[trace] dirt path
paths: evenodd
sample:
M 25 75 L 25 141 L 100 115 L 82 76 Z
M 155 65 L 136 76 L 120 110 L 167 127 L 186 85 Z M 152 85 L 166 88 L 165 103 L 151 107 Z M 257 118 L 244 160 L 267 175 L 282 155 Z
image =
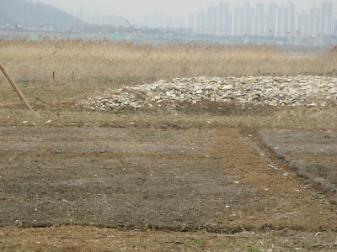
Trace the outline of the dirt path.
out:
M 237 129 L 200 129 L 178 130 L 92 128 L 30 128 L 0 128 L 0 225 L 32 227 L 69 224 L 114 227 L 179 231 L 207 230 L 214 232 L 226 232 L 288 229 L 315 232 L 326 230 L 336 230 L 337 225 L 336 210 L 324 197 L 316 197 L 317 192 L 297 179 L 294 174 L 279 167 L 272 167 L 252 148 L 247 144 Z

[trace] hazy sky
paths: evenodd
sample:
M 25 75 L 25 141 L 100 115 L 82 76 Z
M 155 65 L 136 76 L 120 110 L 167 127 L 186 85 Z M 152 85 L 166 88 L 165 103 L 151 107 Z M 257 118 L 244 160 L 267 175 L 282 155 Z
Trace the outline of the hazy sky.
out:
M 147 14 L 157 13 L 161 13 L 173 16 L 186 16 L 191 12 L 197 11 L 202 8 L 203 8 L 209 4 L 220 2 L 213 0 L 39 0 L 42 2 L 52 4 L 69 12 L 78 14 L 80 11 L 81 2 L 83 7 L 85 15 L 107 15 L 112 14 L 129 18 L 143 16 Z M 310 5 L 314 2 L 318 2 L 323 0 L 292 0 L 302 7 Z M 257 1 L 268 2 L 276 2 L 273 0 L 250 0 L 252 3 Z M 237 3 L 242 0 L 228 0 L 233 3 Z M 287 0 L 276 0 L 280 2 L 287 2 Z M 333 0 L 333 2 L 337 2 L 337 0 Z

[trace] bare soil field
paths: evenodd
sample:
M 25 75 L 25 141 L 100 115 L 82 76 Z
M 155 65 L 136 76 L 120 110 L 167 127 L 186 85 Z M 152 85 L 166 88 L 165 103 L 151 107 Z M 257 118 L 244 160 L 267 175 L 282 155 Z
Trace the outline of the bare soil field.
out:
M 275 153 L 278 157 L 285 160 L 288 164 L 288 166 L 294 169 L 298 175 L 308 179 L 326 192 L 335 195 L 334 200 L 335 204 L 337 200 L 337 136 L 335 131 L 317 131 L 313 132 L 307 131 L 281 130 L 264 130 L 260 132 L 260 134 L 263 140 Z
M 3 157 L 1 161 L 1 225 L 38 226 L 47 226 L 65 224 L 88 225 L 144 229 L 148 228 L 180 231 L 207 230 L 215 232 L 234 232 L 240 230 L 262 230 L 266 228 L 320 231 L 334 230 L 337 223 L 330 219 L 336 214 L 325 200 L 313 200 L 314 192 L 297 182 L 294 176 L 285 177 L 282 170 L 274 172 L 262 158 L 243 142 L 238 131 L 234 129 L 198 130 L 136 130 L 101 128 L 64 129 L 16 128 L 1 128 L 1 141 L 0 150 Z
M 275 170 L 275 164 L 262 156 L 257 150 L 250 146 L 249 141 L 238 129 L 223 128 L 215 129 L 127 129 L 105 128 L 60 128 L 4 127 L 0 129 L 1 142 L 0 147 L 1 163 L 0 167 L 1 195 L 0 222 L 1 226 L 36 227 L 47 227 L 55 225 L 72 225 L 106 227 L 124 229 L 173 231 L 188 232 L 203 231 L 232 234 L 245 231 L 256 232 L 284 230 L 299 231 L 313 234 L 323 232 L 327 234 L 336 231 L 337 223 L 337 214 L 335 206 L 331 205 L 328 197 L 323 196 L 310 185 L 298 179 L 295 174 L 289 173 L 286 167 L 280 166 Z M 0 240 L 5 238 L 9 229 L 5 229 L 4 234 Z
M 137 85 L 165 78 L 191 76 L 296 75 L 301 74 L 334 76 L 337 63 L 334 53 L 324 53 L 294 57 L 272 48 L 232 48 L 192 46 L 172 46 L 155 48 L 125 44 L 70 42 L 65 41 L 32 43 L 23 41 L 0 42 L 0 57 L 37 112 L 27 112 L 5 81 L 0 78 L 0 251 L 285 251 L 337 251 L 337 208 L 333 191 L 335 189 L 337 110 L 336 106 L 313 106 L 279 107 L 225 104 L 202 102 L 194 105 L 184 104 L 173 110 L 126 111 L 105 113 L 90 110 L 77 106 L 78 102 L 109 89 Z M 332 188 L 327 190 L 314 183 L 323 179 L 329 182 Z M 299 170 L 308 172 L 311 177 L 300 174 Z M 294 169 L 297 163 L 309 165 Z M 54 71 L 57 78 L 51 79 Z M 264 138 L 261 132 L 270 137 Z

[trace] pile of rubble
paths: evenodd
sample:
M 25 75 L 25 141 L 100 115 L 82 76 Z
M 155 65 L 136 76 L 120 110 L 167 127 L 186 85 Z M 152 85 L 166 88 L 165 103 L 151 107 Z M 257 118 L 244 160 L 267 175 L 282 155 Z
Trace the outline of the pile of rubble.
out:
M 89 99 L 89 107 L 94 110 L 107 111 L 125 109 L 137 109 L 146 107 L 150 108 L 155 107 L 170 106 L 174 107 L 181 103 L 187 103 L 194 104 L 205 101 L 219 103 L 229 103 L 259 105 L 280 106 L 326 106 L 329 104 L 337 105 L 337 78 L 329 77 L 313 76 L 280 77 L 265 76 L 261 77 L 236 77 L 214 78 L 199 77 L 197 78 L 176 78 L 169 82 L 163 80 L 153 83 L 107 91 L 105 94 L 96 96 Z

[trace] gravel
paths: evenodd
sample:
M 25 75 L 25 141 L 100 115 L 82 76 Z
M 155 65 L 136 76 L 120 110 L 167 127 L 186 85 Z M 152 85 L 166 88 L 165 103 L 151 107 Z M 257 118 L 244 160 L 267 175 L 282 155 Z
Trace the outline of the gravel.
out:
M 218 103 L 229 103 L 259 105 L 274 106 L 325 106 L 337 104 L 337 78 L 332 77 L 312 76 L 280 77 L 265 76 L 261 77 L 236 77 L 214 78 L 199 77 L 189 78 L 177 78 L 170 81 L 161 80 L 154 83 L 106 91 L 104 94 L 91 97 L 86 103 L 92 110 L 107 111 L 115 111 L 123 109 L 135 109 L 168 106 L 176 107 L 180 103 L 186 103 L 195 104 L 204 101 Z

